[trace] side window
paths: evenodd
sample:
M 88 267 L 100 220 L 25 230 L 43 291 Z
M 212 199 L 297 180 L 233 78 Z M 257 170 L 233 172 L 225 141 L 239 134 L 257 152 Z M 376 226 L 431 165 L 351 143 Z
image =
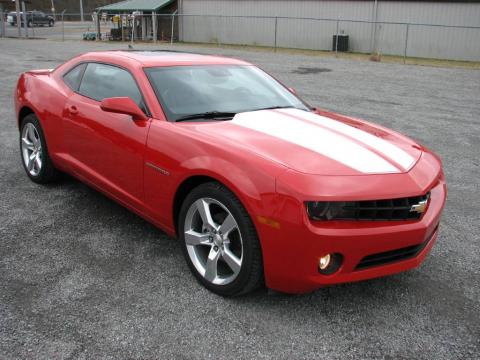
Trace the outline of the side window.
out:
M 81 82 L 79 90 L 80 94 L 98 101 L 102 101 L 104 98 L 117 97 L 129 97 L 137 103 L 143 110 L 145 107 L 143 103 L 142 97 L 136 83 L 131 74 L 127 71 L 118 67 L 104 64 L 94 63 L 89 63 L 86 69 Z
M 63 77 L 64 82 L 74 91 L 78 91 L 78 90 L 83 72 L 86 65 L 87 64 L 80 64 L 75 67 L 68 72 Z

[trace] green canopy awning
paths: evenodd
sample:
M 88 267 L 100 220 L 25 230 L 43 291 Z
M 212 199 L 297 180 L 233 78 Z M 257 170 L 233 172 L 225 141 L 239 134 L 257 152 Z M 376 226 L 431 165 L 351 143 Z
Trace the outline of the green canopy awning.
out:
M 99 7 L 95 10 L 99 12 L 118 13 L 127 13 L 135 11 L 152 12 L 159 12 L 163 8 L 175 1 L 176 0 L 126 0 L 120 2 Z

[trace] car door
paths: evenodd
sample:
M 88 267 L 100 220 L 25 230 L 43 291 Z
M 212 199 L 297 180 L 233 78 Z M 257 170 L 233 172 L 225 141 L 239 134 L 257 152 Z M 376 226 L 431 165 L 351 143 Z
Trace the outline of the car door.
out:
M 40 25 L 45 23 L 45 17 L 43 13 L 41 12 L 35 11 L 34 14 L 34 22 L 36 25 Z
M 41 14 L 42 24 L 47 25 L 48 25 L 50 19 L 49 19 L 48 15 L 42 12 Z
M 39 26 L 37 25 L 41 24 L 41 17 L 39 12 L 38 11 L 35 11 L 28 13 L 28 15 L 27 24 L 29 19 L 30 20 L 32 21 L 32 26 Z
M 143 163 L 144 151 L 150 119 L 135 121 L 128 115 L 105 112 L 99 107 L 102 99 L 112 97 L 130 97 L 147 113 L 142 95 L 132 75 L 126 70 L 114 65 L 99 63 L 88 63 L 85 68 L 78 88 L 67 100 L 64 111 L 64 132 L 65 144 L 70 159 L 72 170 L 85 179 L 113 195 L 118 199 L 128 203 L 137 208 L 141 208 L 143 201 Z

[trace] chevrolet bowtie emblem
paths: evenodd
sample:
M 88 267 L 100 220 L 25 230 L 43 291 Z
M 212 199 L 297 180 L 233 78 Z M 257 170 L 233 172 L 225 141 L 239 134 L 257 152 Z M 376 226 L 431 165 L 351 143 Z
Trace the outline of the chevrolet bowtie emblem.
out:
M 411 212 L 415 212 L 419 214 L 421 214 L 425 212 L 427 206 L 428 200 L 428 199 L 421 201 L 417 204 L 411 206 L 410 211 Z

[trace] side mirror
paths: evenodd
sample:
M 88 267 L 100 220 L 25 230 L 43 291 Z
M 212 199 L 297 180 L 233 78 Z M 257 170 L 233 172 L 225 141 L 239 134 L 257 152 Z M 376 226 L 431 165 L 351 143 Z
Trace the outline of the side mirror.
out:
M 288 89 L 292 94 L 297 95 L 297 93 L 295 89 L 291 87 L 288 87 Z
M 100 107 L 103 111 L 115 113 L 124 114 L 132 116 L 132 120 L 147 120 L 148 118 L 134 101 L 129 97 L 113 97 L 111 98 L 106 98 L 101 101 Z

